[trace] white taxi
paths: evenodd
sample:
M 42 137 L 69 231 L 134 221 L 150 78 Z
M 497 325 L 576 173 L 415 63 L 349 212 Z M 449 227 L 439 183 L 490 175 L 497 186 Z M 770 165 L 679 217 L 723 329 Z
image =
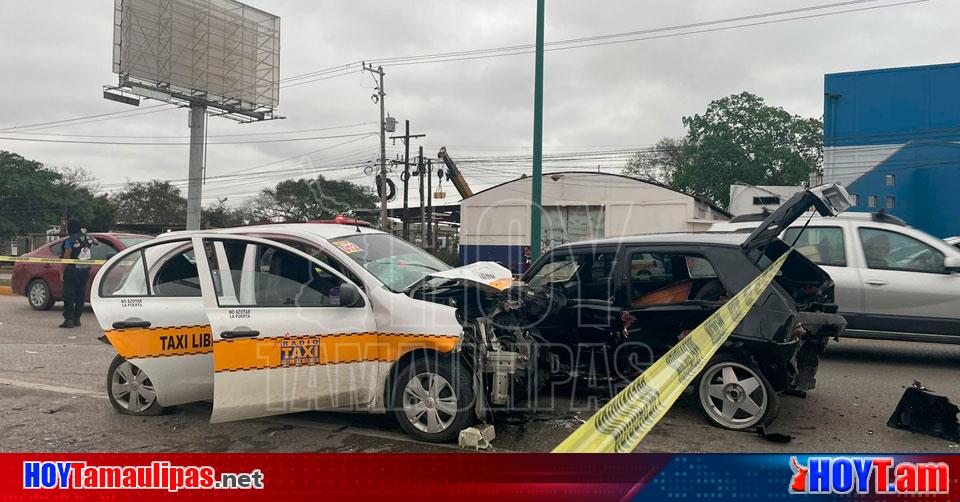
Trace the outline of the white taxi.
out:
M 461 355 L 465 329 L 453 306 L 415 298 L 405 293 L 413 286 L 434 279 L 438 281 L 465 280 L 488 288 L 509 283 L 510 271 L 490 262 L 455 270 L 408 242 L 374 229 L 335 224 L 281 224 L 212 231 L 171 233 L 127 249 L 105 263 L 92 284 L 91 303 L 107 341 L 118 352 L 107 373 L 109 401 L 121 414 L 156 415 L 166 407 L 196 401 L 213 401 L 212 423 L 309 410 L 343 410 L 379 413 L 394 412 L 402 428 L 415 439 L 446 442 L 486 413 L 483 372 L 489 370 L 474 350 L 468 358 Z M 498 373 L 515 370 L 510 365 L 521 359 L 504 350 L 506 366 L 498 365 Z

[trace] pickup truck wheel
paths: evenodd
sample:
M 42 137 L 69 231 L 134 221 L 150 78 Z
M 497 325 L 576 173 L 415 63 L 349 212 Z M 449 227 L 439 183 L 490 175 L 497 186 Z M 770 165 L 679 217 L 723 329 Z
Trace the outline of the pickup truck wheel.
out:
M 774 420 L 779 412 L 779 399 L 772 386 L 760 371 L 746 361 L 730 354 L 722 354 L 712 359 L 698 378 L 696 387 L 701 412 L 711 424 L 724 428 L 735 430 L 742 430 L 768 424 Z
M 461 430 L 471 425 L 474 419 L 474 399 L 471 379 L 466 369 L 445 356 L 418 357 L 400 371 L 395 382 L 392 407 L 398 423 L 407 434 L 418 440 L 437 443 L 454 440 Z
M 108 396 L 111 404 L 118 413 L 141 416 L 160 415 L 165 410 L 158 403 L 154 386 L 148 375 L 139 368 L 122 357 L 118 354 L 110 364 L 107 376 Z
M 36 310 L 42 311 L 46 311 L 51 309 L 54 303 L 49 286 L 46 282 L 41 279 L 36 279 L 29 283 L 26 296 L 31 307 Z

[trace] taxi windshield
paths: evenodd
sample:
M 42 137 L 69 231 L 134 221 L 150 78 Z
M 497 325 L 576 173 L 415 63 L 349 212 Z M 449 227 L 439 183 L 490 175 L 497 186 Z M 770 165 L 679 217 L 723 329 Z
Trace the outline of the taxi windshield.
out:
M 358 234 L 331 239 L 331 243 L 363 267 L 392 291 L 401 292 L 431 273 L 450 269 L 451 267 L 416 246 L 389 234 L 378 234 Z

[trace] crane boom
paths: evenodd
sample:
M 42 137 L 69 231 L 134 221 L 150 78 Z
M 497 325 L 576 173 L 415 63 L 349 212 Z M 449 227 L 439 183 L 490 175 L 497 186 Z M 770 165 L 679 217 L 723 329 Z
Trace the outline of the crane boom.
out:
M 440 149 L 437 157 L 442 160 L 446 166 L 448 171 L 448 177 L 454 185 L 458 192 L 462 198 L 467 198 L 473 195 L 473 192 L 457 166 L 447 153 L 445 146 Z

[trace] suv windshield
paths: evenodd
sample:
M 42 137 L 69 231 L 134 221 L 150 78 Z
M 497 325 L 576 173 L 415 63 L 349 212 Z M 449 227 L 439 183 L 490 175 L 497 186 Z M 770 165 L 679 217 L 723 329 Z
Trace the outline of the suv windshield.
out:
M 565 259 L 567 260 L 556 261 L 545 264 L 529 281 L 529 285 L 536 287 L 542 287 L 552 283 L 561 283 L 569 281 L 577 272 L 581 266 L 573 259 Z
M 390 234 L 359 234 L 333 239 L 330 242 L 363 267 L 392 291 L 401 292 L 431 273 L 451 269 L 448 265 L 419 248 Z

